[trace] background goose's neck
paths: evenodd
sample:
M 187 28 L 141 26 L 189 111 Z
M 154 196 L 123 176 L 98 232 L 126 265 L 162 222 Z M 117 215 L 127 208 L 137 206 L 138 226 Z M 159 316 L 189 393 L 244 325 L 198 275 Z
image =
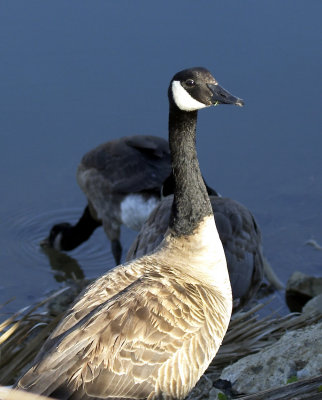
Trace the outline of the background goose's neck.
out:
M 185 112 L 172 105 L 171 104 L 169 116 L 169 142 L 172 160 L 172 165 L 175 184 L 174 193 L 174 198 L 169 227 L 175 235 L 190 235 L 198 226 L 205 216 L 212 215 L 212 210 L 208 195 L 201 175 L 196 150 L 196 133 L 197 111 Z

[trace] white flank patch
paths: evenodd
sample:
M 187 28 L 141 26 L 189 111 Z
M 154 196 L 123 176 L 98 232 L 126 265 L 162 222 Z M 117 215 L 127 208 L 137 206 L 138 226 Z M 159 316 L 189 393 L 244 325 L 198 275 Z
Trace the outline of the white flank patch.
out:
M 172 84 L 172 91 L 173 97 L 175 102 L 178 107 L 179 108 L 184 111 L 192 111 L 199 110 L 199 109 L 207 107 L 208 106 L 194 99 L 182 86 L 180 82 L 181 81 L 173 81 Z
M 53 243 L 53 247 L 57 250 L 62 250 L 61 243 L 61 242 L 63 235 L 61 231 L 55 238 Z
M 146 220 L 152 211 L 156 206 L 160 202 L 154 196 L 148 199 L 144 199 L 143 195 L 135 194 L 127 195 L 121 204 L 121 217 L 123 224 L 130 228 L 134 230 L 139 231 Z

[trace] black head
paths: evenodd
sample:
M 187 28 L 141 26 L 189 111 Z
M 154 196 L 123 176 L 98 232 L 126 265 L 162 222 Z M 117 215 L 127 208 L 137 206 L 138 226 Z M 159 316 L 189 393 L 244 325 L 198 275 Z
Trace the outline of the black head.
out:
M 54 248 L 58 250 L 70 250 L 69 248 L 65 248 L 62 244 L 62 240 L 66 238 L 68 236 L 72 229 L 72 225 L 68 223 L 61 223 L 53 226 L 50 231 L 49 236 L 40 243 L 42 247 L 49 247 Z
M 222 104 L 234 104 L 242 107 L 245 103 L 240 99 L 232 95 L 220 86 L 216 80 L 208 70 L 202 67 L 195 67 L 178 72 L 171 80 L 168 93 L 170 104 L 177 107 L 183 111 L 193 111 L 213 105 Z

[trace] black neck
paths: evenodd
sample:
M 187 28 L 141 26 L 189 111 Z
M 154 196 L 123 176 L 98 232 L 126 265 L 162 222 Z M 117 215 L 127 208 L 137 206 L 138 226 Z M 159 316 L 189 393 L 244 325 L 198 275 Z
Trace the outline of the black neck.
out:
M 83 213 L 83 214 L 75 226 L 68 226 L 68 228 L 63 230 L 63 233 L 60 244 L 63 250 L 69 251 L 77 247 L 84 242 L 89 239 L 89 238 L 95 230 L 98 227 L 102 225 L 102 223 L 94 219 L 91 214 L 87 205 Z
M 206 188 L 201 175 L 195 146 L 196 135 L 197 111 L 187 112 L 182 111 L 173 105 L 170 105 L 169 122 L 169 142 L 172 159 L 172 167 L 175 184 L 174 193 L 174 199 L 169 226 L 175 235 L 190 235 L 195 229 L 204 217 L 213 214 Z

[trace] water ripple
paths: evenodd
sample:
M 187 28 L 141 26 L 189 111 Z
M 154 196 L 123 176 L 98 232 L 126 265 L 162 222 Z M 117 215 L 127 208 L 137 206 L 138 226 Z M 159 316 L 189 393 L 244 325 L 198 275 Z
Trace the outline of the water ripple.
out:
M 8 257 L 22 264 L 28 264 L 28 268 L 39 269 L 43 269 L 48 268 L 48 260 L 56 279 L 60 281 L 73 276 L 77 278 L 81 278 L 85 275 L 90 277 L 94 277 L 109 269 L 115 265 L 110 250 L 110 245 L 101 228 L 98 229 L 88 241 L 72 251 L 67 253 L 59 252 L 53 249 L 45 249 L 40 246 L 40 242 L 48 236 L 51 227 L 56 223 L 65 222 L 75 223 L 82 213 L 83 210 L 79 208 L 66 208 L 64 209 L 45 211 L 35 214 L 34 210 L 25 210 L 7 218 L 7 221 L 3 221 L 7 228 L 9 235 L 11 244 L 7 248 Z

